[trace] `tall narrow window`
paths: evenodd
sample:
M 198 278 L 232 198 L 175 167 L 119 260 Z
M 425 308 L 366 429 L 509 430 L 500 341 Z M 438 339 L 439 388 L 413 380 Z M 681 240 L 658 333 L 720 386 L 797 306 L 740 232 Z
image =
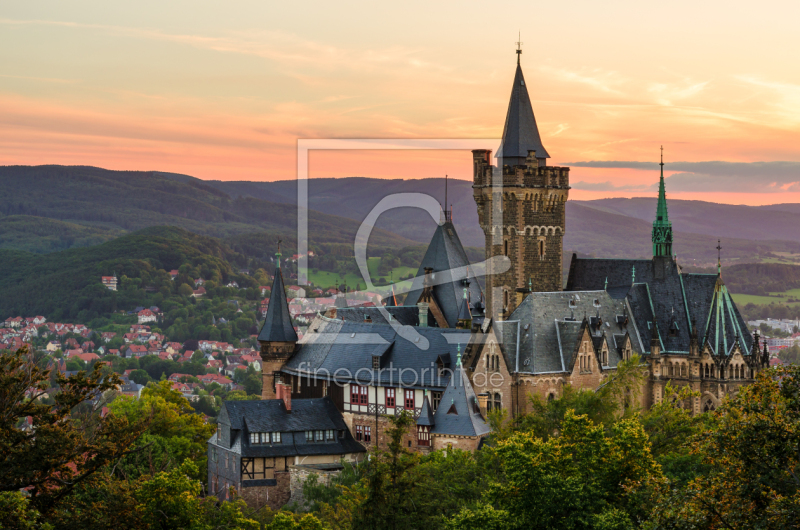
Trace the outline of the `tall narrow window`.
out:
M 508 305 L 508 291 L 504 291 L 504 307 L 507 307 Z
M 324 439 L 324 431 L 320 430 L 316 431 L 315 432 L 315 441 L 318 442 L 322 442 Z
M 359 441 L 363 441 L 363 426 L 357 425 L 356 427 L 355 425 L 356 436 L 356 440 Z
M 305 439 L 307 443 L 309 443 L 313 442 L 313 431 L 305 431 Z
M 539 240 L 538 245 L 539 257 L 542 258 L 544 257 L 545 251 L 544 242 L 543 240 Z
M 415 400 L 414 395 L 415 391 L 407 389 L 405 391 L 405 400 L 404 406 L 405 404 L 405 409 L 409 410 L 413 410 L 415 407 Z
M 495 398 L 494 396 L 495 404 L 495 410 L 501 410 L 502 408 L 502 401 L 501 396 L 499 393 L 495 393 Z
M 430 446 L 430 430 L 429 432 L 430 426 L 419 425 L 417 426 L 418 434 L 418 445 L 423 446 Z
M 364 386 L 360 386 L 360 404 L 363 405 L 367 405 L 368 403 L 368 387 Z
M 385 407 L 396 407 L 396 396 L 395 392 L 396 392 L 395 388 L 385 388 Z
M 364 441 L 367 442 L 371 442 L 371 426 L 364 426 Z
M 508 248 L 508 240 L 504 241 L 504 256 L 508 256 L 509 249 Z
M 350 386 L 351 392 L 351 400 L 350 400 L 352 405 L 358 405 L 359 403 L 360 397 L 360 389 L 359 385 L 352 385 Z
M 334 441 L 335 439 L 335 437 L 334 430 L 327 430 L 325 431 L 326 435 L 326 441 Z

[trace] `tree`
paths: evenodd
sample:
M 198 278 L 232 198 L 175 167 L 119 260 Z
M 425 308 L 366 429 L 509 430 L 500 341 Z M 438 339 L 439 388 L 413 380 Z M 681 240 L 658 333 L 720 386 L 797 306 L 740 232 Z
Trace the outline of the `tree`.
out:
M 644 520 L 651 508 L 642 491 L 649 491 L 648 484 L 663 481 L 659 467 L 650 453 L 647 436 L 637 418 L 620 420 L 612 425 L 607 436 L 602 425 L 596 425 L 585 415 L 579 416 L 570 410 L 566 413 L 560 434 L 545 440 L 530 432 L 519 432 L 500 442 L 491 450 L 499 467 L 497 477 L 486 491 L 483 504 L 474 509 L 463 510 L 449 524 L 452 529 L 474 528 L 476 522 L 485 521 L 488 527 L 511 529 L 590 528 L 633 528 L 634 521 Z
M 0 456 L 0 491 L 11 492 L 27 488 L 34 508 L 45 515 L 76 487 L 106 465 L 125 455 L 145 427 L 144 421 L 134 421 L 112 414 L 102 417 L 99 412 L 104 403 L 103 393 L 115 388 L 121 382 L 115 374 L 103 378 L 99 364 L 88 374 L 81 372 L 71 377 L 57 376 L 58 391 L 52 397 L 53 405 L 45 405 L 40 401 L 49 385 L 49 372 L 42 369 L 33 360 L 24 347 L 14 352 L 0 351 Z M 23 430 L 18 425 L 18 419 L 30 417 L 32 430 Z
M 178 391 L 173 389 L 169 380 L 150 385 L 143 390 L 139 399 L 121 396 L 109 405 L 112 413 L 127 418 L 130 422 L 147 421 L 147 430 L 135 444 L 136 452 L 126 456 L 116 465 L 115 472 L 123 478 L 134 479 L 144 475 L 152 476 L 157 472 L 170 470 L 178 466 L 187 459 L 195 461 L 204 471 L 195 478 L 205 479 L 207 441 L 214 431 L 216 426 L 206 423 L 201 416 L 195 413 L 188 400 Z
M 364 487 L 366 491 L 366 497 L 360 505 L 353 518 L 353 529 L 383 528 L 395 530 L 408 528 L 414 525 L 415 511 L 411 493 L 415 486 L 407 471 L 419 462 L 419 455 L 410 453 L 403 447 L 402 438 L 405 433 L 414 422 L 413 417 L 405 410 L 401 415 L 390 418 L 390 426 L 387 433 L 389 440 L 389 452 L 374 451 L 367 465 L 364 480 Z
M 184 283 L 179 286 L 178 290 L 178 294 L 182 296 L 188 297 L 192 295 L 193 294 L 193 290 L 188 284 Z
M 148 373 L 145 370 L 137 369 L 132 371 L 129 375 L 129 379 L 134 382 L 138 384 L 145 385 L 152 380 Z
M 168 472 L 161 472 L 143 483 L 135 493 L 142 519 L 149 529 L 183 529 L 202 530 L 216 528 L 224 528 L 248 530 L 258 530 L 259 526 L 256 521 L 244 515 L 246 506 L 243 500 L 237 499 L 228 502 L 218 503 L 216 497 L 201 498 L 201 483 L 188 477 L 198 475 L 198 466 L 188 459 L 180 466 Z
M 702 464 L 708 467 L 709 471 L 695 478 L 685 487 L 675 491 L 666 491 L 654 514 L 654 523 L 662 527 L 741 528 L 762 528 L 766 529 L 797 528 L 800 524 L 800 426 L 800 367 L 789 366 L 759 372 L 754 383 L 743 388 L 714 412 L 708 414 L 710 424 L 694 438 L 692 452 L 701 456 Z

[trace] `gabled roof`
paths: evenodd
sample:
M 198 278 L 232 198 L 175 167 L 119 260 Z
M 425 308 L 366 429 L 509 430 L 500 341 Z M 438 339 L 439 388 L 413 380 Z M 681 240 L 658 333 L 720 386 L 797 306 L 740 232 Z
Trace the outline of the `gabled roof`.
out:
M 715 353 L 722 354 L 734 343 L 736 335 L 740 335 L 742 350 L 747 354 L 752 350 L 753 338 L 719 275 L 707 274 L 680 273 L 673 261 L 667 258 L 663 278 L 656 278 L 654 272 L 658 258 L 653 260 L 579 259 L 573 257 L 566 291 L 573 291 L 580 295 L 581 291 L 602 289 L 608 277 L 608 292 L 616 297 L 624 292 L 632 312 L 630 316 L 635 322 L 643 340 L 648 343 L 653 326 L 657 325 L 659 341 L 663 352 L 688 352 L 694 325 L 701 342 L 706 339 Z M 634 344 L 638 342 L 636 336 L 631 332 L 631 338 Z M 635 284 L 631 282 L 635 266 Z
M 406 306 L 415 306 L 422 295 L 425 269 L 429 268 L 433 270 L 433 291 L 434 297 L 450 327 L 456 327 L 463 294 L 463 279 L 469 279 L 470 283 L 468 289 L 469 299 L 472 305 L 481 300 L 482 292 L 477 280 L 471 271 L 468 258 L 452 222 L 447 221 L 437 227 L 427 249 L 405 301 Z M 434 321 L 429 320 L 429 326 Z
M 503 133 L 503 138 L 496 155 L 498 159 L 519 157 L 523 159 L 527 157 L 529 150 L 536 150 L 536 158 L 550 158 L 541 141 L 531 102 L 520 65 L 518 62 L 516 70 Z
M 289 413 L 284 406 L 283 400 L 224 401 L 218 420 L 223 427 L 231 429 L 231 448 L 243 456 L 254 457 L 268 457 L 325 454 L 345 454 L 367 451 L 364 447 L 353 439 L 341 414 L 329 397 L 310 399 L 292 399 L 292 409 Z M 313 430 L 337 430 L 335 440 L 323 443 L 303 444 L 289 443 L 291 439 L 287 439 L 282 443 L 263 445 L 249 445 L 247 437 L 243 435 L 248 432 L 301 432 Z M 216 432 L 208 443 L 217 444 Z M 339 432 L 343 432 L 345 437 L 339 437 Z
M 481 436 L 490 432 L 489 426 L 481 415 L 476 396 L 465 372 L 459 362 L 457 364 L 450 382 L 443 394 L 439 405 L 433 419 L 434 425 L 430 433 L 447 435 L 470 436 Z
M 586 325 L 593 339 L 606 334 L 624 334 L 628 332 L 633 337 L 638 337 L 636 323 L 630 319 L 619 321 L 616 317 L 627 312 L 626 299 L 615 299 L 604 290 L 585 292 L 537 292 L 529 294 L 506 321 L 493 322 L 507 365 L 512 372 L 517 369 L 522 373 L 541 373 L 570 371 L 576 344 L 580 339 L 585 315 Z M 642 354 L 644 347 L 640 340 L 633 340 L 632 351 Z M 619 359 L 618 355 L 609 355 L 609 367 L 615 367 Z
M 258 337 L 258 341 L 271 342 L 296 342 L 298 339 L 292 323 L 285 292 L 281 269 L 277 268 L 270 295 L 270 301 L 265 320 Z

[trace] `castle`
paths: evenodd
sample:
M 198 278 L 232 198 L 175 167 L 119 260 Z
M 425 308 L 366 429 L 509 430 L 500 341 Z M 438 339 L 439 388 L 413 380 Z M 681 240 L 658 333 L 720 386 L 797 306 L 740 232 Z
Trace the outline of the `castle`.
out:
M 264 400 L 330 399 L 357 444 L 385 447 L 387 417 L 408 411 L 416 420 L 403 439 L 403 446 L 419 452 L 452 447 L 476 450 L 490 431 L 486 415 L 493 409 L 506 409 L 512 417 L 529 412 L 532 395 L 549 400 L 561 395 L 566 386 L 595 390 L 613 375 L 619 363 L 636 354 L 648 365 L 639 405 L 646 408 L 669 398 L 663 391 L 668 382 L 697 391 L 698 396 L 683 405 L 696 414 L 714 409 L 727 394 L 752 381 L 757 372 L 768 365 L 768 353 L 747 328 L 720 274 L 683 274 L 672 253 L 673 236 L 668 214 L 662 159 L 657 210 L 652 230 L 653 254 L 652 259 L 580 259 L 573 254 L 565 288 L 562 281 L 563 239 L 566 230 L 565 207 L 569 192 L 569 168 L 547 166 L 548 153 L 543 146 L 519 60 L 519 52 L 501 145 L 493 165 L 491 150 L 473 150 L 473 188 L 488 259 L 502 256 L 507 268 L 488 268 L 483 292 L 447 211 L 436 229 L 403 306 L 348 307 L 340 302 L 312 322 L 306 335 L 299 342 L 290 319 L 280 267 L 276 272 L 267 316 L 258 338 L 261 348 Z

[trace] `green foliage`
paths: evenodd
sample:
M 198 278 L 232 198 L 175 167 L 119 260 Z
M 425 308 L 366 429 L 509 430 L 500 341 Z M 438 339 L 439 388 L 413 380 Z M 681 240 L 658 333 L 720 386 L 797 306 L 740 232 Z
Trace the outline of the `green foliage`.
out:
M 48 523 L 42 521 L 42 515 L 34 508 L 30 504 L 29 499 L 20 492 L 12 491 L 0 492 L 0 529 L 37 530 L 52 530 L 53 526 Z
M 195 476 L 199 473 L 198 466 L 188 459 L 182 464 L 169 472 L 161 472 L 152 478 L 143 482 L 135 493 L 135 497 L 138 502 L 142 520 L 148 528 L 162 530 L 174 529 L 207 530 L 222 528 L 259 530 L 259 526 L 256 521 L 245 516 L 243 512 L 245 505 L 241 498 L 230 502 L 217 503 L 214 497 L 200 498 L 201 486 L 199 482 L 188 477 Z
M 102 400 L 93 405 L 92 401 L 120 383 L 116 375 L 104 377 L 98 364 L 90 374 L 82 372 L 68 378 L 58 375 L 57 380 L 60 389 L 52 398 L 51 404 L 42 403 L 38 399 L 49 386 L 50 374 L 35 363 L 26 349 L 14 351 L 0 350 L 0 456 L 0 491 L 8 492 L 29 488 L 32 507 L 44 514 L 56 508 L 59 502 L 81 483 L 87 480 L 100 469 L 124 455 L 144 429 L 144 424 L 111 414 L 101 419 L 99 412 Z M 31 417 L 32 430 L 20 429 L 19 419 Z
M 205 423 L 204 419 L 194 411 L 189 402 L 177 390 L 173 390 L 169 381 L 149 384 L 143 391 L 141 397 L 137 399 L 121 396 L 110 404 L 111 412 L 132 422 L 143 422 L 147 424 L 147 432 L 134 444 L 134 451 L 122 458 L 115 468 L 115 473 L 126 479 L 135 479 L 144 475 L 151 476 L 160 471 L 170 471 L 188 459 L 196 462 L 202 471 L 193 478 L 204 481 L 206 477 L 206 442 L 216 429 L 214 425 Z
M 741 388 L 739 392 L 708 417 L 708 426 L 692 441 L 692 452 L 700 457 L 709 471 L 698 476 L 683 488 L 663 491 L 663 497 L 654 513 L 654 527 L 747 528 L 780 529 L 800 526 L 800 453 L 800 366 L 771 369 L 758 374 L 755 383 Z
M 486 493 L 483 507 L 474 513 L 470 510 L 462 511 L 451 523 L 451 528 L 467 528 L 475 522 L 484 520 L 498 528 L 520 529 L 537 528 L 632 528 L 634 521 L 645 518 L 649 507 L 637 488 L 662 479 L 660 469 L 650 453 L 646 432 L 636 418 L 620 420 L 611 426 L 607 437 L 602 425 L 596 425 L 585 415 L 579 416 L 569 409 L 563 419 L 559 436 L 545 440 L 530 432 L 519 432 L 500 442 L 492 449 L 503 478 L 492 483 Z M 505 520 L 508 526 L 496 526 Z

